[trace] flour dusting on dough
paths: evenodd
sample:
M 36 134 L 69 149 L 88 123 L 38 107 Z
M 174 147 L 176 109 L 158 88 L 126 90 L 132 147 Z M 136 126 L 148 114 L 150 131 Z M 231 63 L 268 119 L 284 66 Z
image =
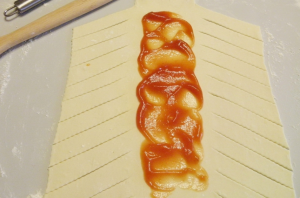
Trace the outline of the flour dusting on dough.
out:
M 0 166 L 0 178 L 3 177 L 1 178 L 7 177 L 6 173 L 3 169 L 1 165 Z
M 265 30 L 265 34 L 266 32 L 268 42 L 270 42 L 274 41 L 274 37 L 272 33 L 271 34 L 268 28 L 266 28 Z
M 21 153 L 20 149 L 16 146 L 14 146 L 12 150 L 12 152 L 13 156 L 19 159 L 20 161 L 21 159 Z
M 28 54 L 31 50 L 32 48 L 31 43 L 32 43 L 34 39 L 31 39 L 27 41 L 25 45 L 20 49 L 22 50 L 21 57 L 22 55 L 21 59 L 23 60 Z
M 43 196 L 41 192 L 41 191 L 36 192 L 38 193 L 28 195 L 27 198 L 43 198 Z
M 8 85 L 10 81 L 11 77 L 10 70 L 10 66 L 11 66 L 10 62 L 12 58 L 11 54 L 8 59 L 4 64 L 3 66 L 0 66 L 0 102 L 3 102 L 3 96 Z
M 3 102 L 3 97 L 5 93 L 5 91 L 11 79 L 11 75 L 10 70 L 12 58 L 12 54 L 10 52 L 10 55 L 8 59 L 5 62 L 3 66 L 0 66 L 0 102 Z M 19 56 L 21 56 L 21 63 L 24 61 L 31 49 L 31 44 L 33 41 L 33 39 L 28 40 L 25 45 L 21 48 L 22 52 Z
M 267 65 L 269 69 L 269 71 L 272 77 L 278 77 L 278 76 L 275 72 L 275 70 L 271 67 L 277 64 L 275 64 L 274 63 L 276 62 L 282 62 L 286 52 L 286 48 L 283 42 L 277 39 L 275 39 L 275 36 L 270 32 L 269 28 L 265 28 L 264 32 L 266 37 L 266 40 L 269 42 L 265 44 L 268 45 L 269 45 L 268 52 L 267 50 L 267 55 L 266 59 L 268 64 Z

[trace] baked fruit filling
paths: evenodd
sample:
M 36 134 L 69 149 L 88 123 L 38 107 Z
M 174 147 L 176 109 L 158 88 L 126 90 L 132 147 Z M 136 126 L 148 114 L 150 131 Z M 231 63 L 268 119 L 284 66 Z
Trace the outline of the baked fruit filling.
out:
M 208 183 L 208 175 L 204 169 L 200 164 L 203 159 L 203 152 L 201 144 L 201 140 L 203 132 L 202 121 L 200 113 L 203 103 L 203 98 L 201 89 L 194 73 L 196 61 L 192 49 L 194 42 L 194 37 L 193 30 L 190 24 L 184 20 L 177 14 L 169 12 L 151 12 L 144 16 L 142 22 L 143 24 L 144 36 L 141 43 L 141 51 L 138 60 L 140 73 L 143 78 L 137 88 L 137 93 L 140 104 L 137 114 L 137 126 L 146 139 L 141 148 L 141 157 L 145 180 L 152 190 L 152 197 L 165 197 L 177 187 L 199 191 L 206 190 Z

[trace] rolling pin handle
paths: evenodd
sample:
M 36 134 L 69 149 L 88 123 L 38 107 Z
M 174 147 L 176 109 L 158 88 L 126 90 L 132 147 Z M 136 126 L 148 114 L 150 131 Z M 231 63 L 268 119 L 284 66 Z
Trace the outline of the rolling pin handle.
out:
M 16 6 L 13 6 L 9 8 L 4 11 L 4 15 L 5 17 L 9 17 L 14 15 L 18 13 L 19 12 Z
M 0 36 L 0 56 L 6 51 L 12 47 L 34 37 L 52 29 L 65 23 L 71 20 L 83 15 L 112 1 L 113 0 L 75 0 L 70 3 L 40 18 L 9 34 L 8 35 Z M 18 0 L 18 2 L 42 2 L 46 0 Z M 5 14 L 9 15 L 12 14 L 8 9 Z M 20 12 L 18 5 L 15 5 L 16 9 Z M 22 6 L 24 9 L 28 6 Z M 33 6 L 34 4 L 29 3 Z M 14 8 L 12 7 L 10 10 Z
M 9 17 L 14 15 L 15 14 L 22 14 L 27 11 L 31 9 L 44 2 L 46 0 L 18 0 L 14 2 L 14 6 L 11 7 L 6 10 L 5 9 L 4 15 L 5 17 Z

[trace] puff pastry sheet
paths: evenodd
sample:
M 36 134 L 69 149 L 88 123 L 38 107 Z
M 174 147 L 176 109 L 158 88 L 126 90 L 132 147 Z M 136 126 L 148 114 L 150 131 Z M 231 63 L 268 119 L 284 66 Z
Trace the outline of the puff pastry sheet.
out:
M 263 43 L 259 27 L 210 11 L 195 4 L 194 0 L 138 0 L 134 7 L 73 29 L 72 56 L 67 85 L 62 105 L 61 116 L 52 150 L 51 162 L 49 168 L 49 178 L 45 198 L 108 198 L 150 197 L 150 189 L 144 181 L 140 158 L 140 146 L 144 139 L 136 127 L 136 112 L 139 104 L 136 95 L 136 88 L 141 79 L 138 70 L 137 60 L 140 50 L 140 44 L 143 34 L 141 20 L 144 15 L 151 11 L 171 11 L 179 14 L 193 26 L 196 41 L 193 50 L 198 61 L 195 72 L 203 92 L 204 104 L 201 114 L 203 116 L 204 134 L 202 141 L 205 156 L 202 165 L 209 173 L 209 188 L 203 192 L 177 189 L 168 197 L 172 198 L 193 197 L 244 198 L 248 197 L 289 198 L 295 197 L 292 180 L 292 170 L 289 151 L 283 131 L 276 105 L 273 98 L 263 56 Z

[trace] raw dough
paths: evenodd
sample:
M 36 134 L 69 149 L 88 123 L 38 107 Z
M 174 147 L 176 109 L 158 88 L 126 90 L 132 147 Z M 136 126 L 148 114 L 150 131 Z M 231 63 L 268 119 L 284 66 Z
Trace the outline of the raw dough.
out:
M 196 197 L 251 197 L 290 198 L 295 197 L 292 180 L 292 171 L 288 146 L 284 136 L 283 130 L 272 94 L 263 58 L 263 44 L 259 27 L 210 11 L 199 6 L 192 0 L 137 0 L 135 7 L 106 17 L 74 29 L 71 65 L 65 95 L 62 104 L 62 113 L 53 147 L 49 171 L 49 179 L 45 198 L 97 198 L 102 197 L 107 198 L 150 197 L 150 188 L 144 183 L 140 159 L 140 145 L 144 139 L 137 129 L 135 119 L 138 103 L 136 96 L 136 86 L 141 80 L 137 68 L 137 60 L 140 50 L 140 42 L 143 35 L 141 22 L 141 18 L 150 11 L 171 11 L 179 14 L 193 26 L 196 42 L 193 49 L 197 59 L 196 74 L 202 88 L 204 99 L 204 106 L 201 111 L 204 127 L 204 136 L 202 142 L 205 155 L 202 165 L 209 173 L 209 187 L 204 193 L 177 189 L 169 198 Z

